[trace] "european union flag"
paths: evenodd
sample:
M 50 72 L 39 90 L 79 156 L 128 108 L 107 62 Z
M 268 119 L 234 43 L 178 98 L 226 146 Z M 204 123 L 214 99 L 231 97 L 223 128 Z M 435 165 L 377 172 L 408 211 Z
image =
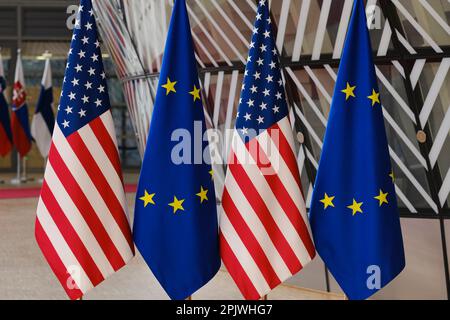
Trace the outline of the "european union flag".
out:
M 393 172 L 391 168 L 388 146 L 376 77 L 364 5 L 362 0 L 357 0 L 355 3 L 337 79 L 328 125 L 311 205 L 310 220 L 317 251 L 343 290 L 350 299 L 366 299 L 393 280 L 403 269 L 405 264 L 403 243 L 395 192 Z
M 185 299 L 209 281 L 217 272 L 220 266 L 220 260 L 218 242 L 218 226 L 214 186 L 212 176 L 204 115 L 192 38 L 185 0 L 176 0 L 174 6 L 170 24 L 152 119 L 136 197 L 134 229 L 134 239 L 137 247 L 161 285 L 172 299 Z

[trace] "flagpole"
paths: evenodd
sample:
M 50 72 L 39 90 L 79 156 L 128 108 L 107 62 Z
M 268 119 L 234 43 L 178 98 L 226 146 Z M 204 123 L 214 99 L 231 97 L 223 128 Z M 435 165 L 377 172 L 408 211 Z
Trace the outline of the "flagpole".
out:
M 11 184 L 21 184 L 21 179 L 20 175 L 21 167 L 21 160 L 19 152 L 17 152 L 17 163 L 16 178 L 14 178 L 11 180 Z
M 27 176 L 26 161 L 26 157 L 23 157 L 22 159 L 23 163 L 22 167 L 23 169 L 22 171 L 21 182 L 26 183 L 28 181 Z

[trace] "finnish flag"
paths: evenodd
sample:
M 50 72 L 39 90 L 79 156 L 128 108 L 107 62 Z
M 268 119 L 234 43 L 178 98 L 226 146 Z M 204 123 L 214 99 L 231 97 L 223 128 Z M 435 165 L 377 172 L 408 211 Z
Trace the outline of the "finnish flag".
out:
M 52 78 L 50 59 L 47 56 L 43 77 L 41 83 L 41 90 L 39 98 L 33 118 L 31 128 L 31 133 L 41 154 L 45 158 L 47 158 L 51 144 L 52 136 L 55 120 L 55 119 L 52 107 L 53 101 Z

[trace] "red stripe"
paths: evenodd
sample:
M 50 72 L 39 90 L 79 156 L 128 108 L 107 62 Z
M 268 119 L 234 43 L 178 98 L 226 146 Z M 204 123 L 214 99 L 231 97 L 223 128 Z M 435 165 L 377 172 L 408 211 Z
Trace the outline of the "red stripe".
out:
M 14 111 L 11 114 L 11 128 L 13 140 L 13 142 L 17 150 L 20 155 L 20 157 L 23 157 L 30 151 L 31 147 L 31 142 L 27 136 L 22 125 L 19 120 Z
M 307 227 L 294 201 L 291 197 L 277 174 L 267 174 L 263 175 L 272 191 L 286 215 L 289 219 L 299 235 L 311 258 L 315 257 L 315 249 Z M 248 144 L 246 145 L 249 152 L 252 156 L 259 168 L 266 170 L 271 167 L 269 160 L 264 151 L 261 147 L 257 139 L 253 139 L 250 143 L 254 143 L 256 147 L 252 147 Z M 294 199 L 297 201 L 303 201 L 303 199 Z M 276 172 L 274 168 L 274 172 Z
M 111 163 L 115 169 L 117 174 L 123 182 L 122 170 L 121 169 L 119 155 L 116 145 L 113 140 L 110 134 L 107 130 L 101 118 L 99 117 L 89 123 L 89 124 L 94 133 L 97 138 L 101 142 L 100 144 Z
M 242 267 L 223 235 L 221 231 L 219 235 L 220 241 L 220 253 L 223 261 L 227 269 L 243 295 L 247 300 L 257 300 L 261 297 L 243 268 Z
M 69 136 L 67 140 L 71 146 L 72 149 L 77 151 L 75 153 L 98 191 L 101 194 L 111 213 L 128 242 L 129 246 L 134 254 L 134 246 L 128 221 L 125 213 L 120 202 L 111 187 L 108 183 L 101 170 L 89 151 L 78 132 L 75 132 Z
M 245 196 L 264 226 L 272 241 L 292 274 L 297 273 L 302 267 L 301 263 L 296 256 L 294 252 L 276 223 L 260 194 L 258 192 L 243 167 L 239 162 L 233 150 L 232 152 L 232 161 L 229 165 L 229 169 L 235 177 L 239 177 L 236 181 Z
M 75 179 L 72 175 L 59 153 L 56 147 L 52 144 L 49 160 L 56 174 L 66 190 L 68 194 L 84 219 L 95 237 L 101 248 L 114 270 L 120 269 L 125 263 L 119 252 L 107 232 L 97 214 Z
M 223 190 L 222 205 L 225 212 L 231 223 L 242 241 L 263 275 L 270 287 L 273 288 L 280 284 L 281 282 L 272 266 L 270 262 L 252 231 L 249 227 L 236 207 L 226 188 Z
M 1 123 L 0 124 L 0 156 L 4 157 L 5 156 L 11 151 L 12 146 L 8 136 L 7 135 Z
M 52 270 L 60 282 L 70 299 L 74 300 L 78 299 L 83 296 L 83 292 L 77 288 L 70 288 L 66 285 L 69 283 L 69 275 L 65 266 L 53 246 L 42 227 L 38 219 L 36 219 L 35 228 L 35 236 L 38 244 Z
M 292 175 L 295 179 L 302 193 L 304 198 L 304 195 L 301 182 L 300 175 L 297 162 L 296 157 L 287 139 L 278 124 L 276 124 L 267 131 L 269 135 L 276 146 L 284 161 L 291 172 Z M 274 135 L 275 132 L 278 132 L 278 134 Z M 274 138 L 277 137 L 278 139 Z
M 83 268 L 94 286 L 95 286 L 105 279 L 104 278 L 96 264 L 89 253 L 87 249 L 68 219 L 53 194 L 46 181 L 44 180 L 41 193 L 41 198 L 54 222 L 82 268 Z

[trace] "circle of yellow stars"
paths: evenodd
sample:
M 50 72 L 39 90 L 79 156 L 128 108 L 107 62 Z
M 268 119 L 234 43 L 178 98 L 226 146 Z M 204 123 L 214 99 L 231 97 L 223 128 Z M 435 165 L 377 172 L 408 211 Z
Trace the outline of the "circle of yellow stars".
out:
M 353 203 L 346 207 L 351 210 L 353 217 L 359 213 L 363 214 L 364 212 L 363 208 L 364 202 L 360 202 L 353 198 Z M 326 210 L 331 207 L 331 208 L 335 208 L 334 199 L 335 201 L 336 196 L 330 195 L 327 193 L 325 193 L 323 199 L 320 200 L 324 207 L 324 210 Z M 379 189 L 379 195 L 372 197 L 378 201 L 379 207 L 381 207 L 384 205 L 388 205 L 389 203 L 388 199 L 389 193 L 385 192 L 381 189 Z M 394 172 L 392 171 L 389 175 L 394 183 Z
M 173 201 L 167 204 L 169 206 L 172 208 L 173 214 L 175 214 L 179 211 L 185 211 L 183 204 L 186 199 L 181 198 L 179 199 L 175 194 L 173 197 Z M 143 203 L 145 209 L 149 204 L 156 205 L 154 198 L 157 193 L 149 193 L 148 190 L 144 190 L 144 194 L 139 198 Z M 168 76 L 166 82 L 166 83 L 160 86 L 166 90 L 166 96 L 172 93 L 177 93 L 176 89 L 177 81 L 172 81 Z M 194 195 L 198 197 L 201 204 L 209 200 L 207 195 L 209 190 L 204 188 L 203 186 L 200 186 L 200 191 Z M 193 101 L 201 100 L 201 94 L 200 96 L 201 89 L 194 85 L 193 90 L 188 93 L 193 96 Z M 211 176 L 211 179 L 213 179 L 214 172 L 212 169 L 208 172 Z

